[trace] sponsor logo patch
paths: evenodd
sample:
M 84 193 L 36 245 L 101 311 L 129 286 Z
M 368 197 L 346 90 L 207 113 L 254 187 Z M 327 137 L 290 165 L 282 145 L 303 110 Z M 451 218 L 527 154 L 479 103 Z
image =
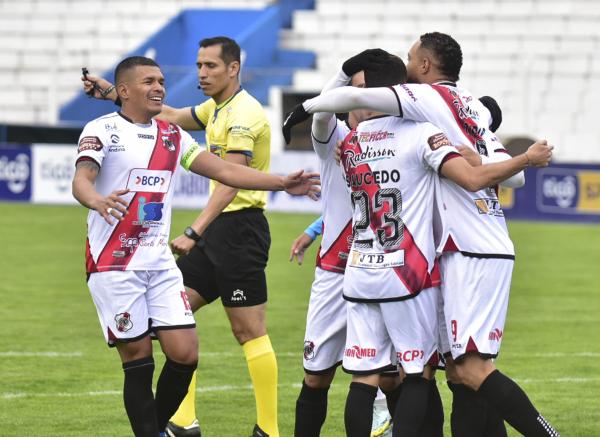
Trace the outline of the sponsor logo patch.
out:
M 244 301 L 247 299 L 245 295 L 244 296 L 244 291 L 239 289 L 235 289 L 237 290 L 233 291 L 231 299 L 232 302 L 239 302 Z
M 410 350 L 402 352 L 402 351 L 397 352 L 397 358 L 399 362 L 409 362 L 417 360 L 422 360 L 424 357 L 424 351 L 415 349 L 416 350 Z
M 141 169 L 132 169 L 130 172 L 126 188 L 133 192 L 141 192 L 164 193 L 168 191 L 171 182 L 172 172 L 168 170 L 155 170 Z
M 430 149 L 434 151 L 443 146 L 451 146 L 450 142 L 444 133 L 437 133 L 437 134 L 430 136 L 427 140 L 428 143 L 430 147 Z
M 498 199 L 492 198 L 480 198 L 475 200 L 475 204 L 477 208 L 479 214 L 488 215 L 498 217 L 503 217 L 504 213 L 501 207 Z
M 80 153 L 87 150 L 100 151 L 103 146 L 100 140 L 97 136 L 86 136 L 81 139 L 78 146 L 78 153 Z
M 356 345 L 352 346 L 353 347 L 345 349 L 345 356 L 352 358 L 362 359 L 363 358 L 371 358 L 375 357 L 377 352 L 375 348 L 362 348 Z
M 353 250 L 350 252 L 349 265 L 352 267 L 367 269 L 384 269 L 404 266 L 404 250 L 400 250 L 388 253 L 364 253 Z

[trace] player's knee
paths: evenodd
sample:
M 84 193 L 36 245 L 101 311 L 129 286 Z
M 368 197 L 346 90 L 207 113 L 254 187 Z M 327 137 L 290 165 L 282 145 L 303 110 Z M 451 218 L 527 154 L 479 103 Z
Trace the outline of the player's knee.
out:
M 480 356 L 477 354 L 469 354 L 457 361 L 455 361 L 455 369 L 459 382 L 474 390 L 478 390 L 481 384 L 495 368 L 491 360 Z
M 237 323 L 232 323 L 231 328 L 234 336 L 240 345 L 252 340 L 263 336 L 267 334 L 266 328 L 264 325 L 258 326 L 249 324 Z
M 330 372 L 316 375 L 317 374 L 305 374 L 304 380 L 306 385 L 311 388 L 326 388 L 330 386 L 335 374 L 335 369 Z

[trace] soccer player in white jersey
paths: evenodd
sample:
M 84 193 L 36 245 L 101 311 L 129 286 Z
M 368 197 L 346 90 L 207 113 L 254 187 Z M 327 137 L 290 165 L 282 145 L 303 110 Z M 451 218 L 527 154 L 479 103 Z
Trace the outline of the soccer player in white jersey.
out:
M 330 113 L 320 113 L 313 117 L 311 134 L 313 146 L 320 160 L 320 170 L 322 186 L 321 198 L 323 203 L 323 236 L 318 255 L 314 281 L 312 286 L 307 318 L 304 347 L 304 366 L 305 374 L 301 391 L 296 403 L 295 437 L 318 437 L 326 417 L 328 391 L 336 371 L 343 358 L 346 334 L 346 305 L 342 295 L 343 276 L 351 242 L 351 221 L 352 211 L 347 196 L 347 190 L 334 156 L 334 148 L 350 131 L 348 125 Z M 388 77 L 397 78 L 390 82 L 377 85 L 391 85 L 405 79 L 406 73 L 405 66 L 400 61 L 400 66 L 388 62 L 389 54 L 381 50 L 367 50 L 345 61 L 342 68 L 325 86 L 323 91 L 346 85 L 350 81 L 352 86 L 365 87 L 365 67 L 390 69 Z M 384 378 L 384 387 L 392 388 L 398 384 L 391 379 L 398 374 L 390 360 L 391 378 Z M 349 125 L 355 127 L 358 121 L 354 113 L 349 113 Z
M 497 356 L 503 333 L 514 258 L 514 249 L 508 233 L 495 188 L 487 188 L 471 194 L 447 179 L 440 179 L 438 201 L 442 220 L 441 237 L 437 251 L 441 252 L 443 311 L 447 330 L 448 348 L 455 363 L 456 381 L 477 393 L 472 396 L 486 401 L 512 426 L 526 436 L 554 436 L 558 434 L 535 408 L 521 388 L 512 380 L 497 370 L 492 359 Z M 465 89 L 457 85 L 462 59 L 460 47 L 450 36 L 437 33 L 423 34 L 409 52 L 409 80 L 422 83 L 387 88 L 358 90 L 350 88 L 334 90 L 305 102 L 287 119 L 296 121 L 305 118 L 304 112 L 341 111 L 365 108 L 418 121 L 430 121 L 438 125 L 455 145 L 464 144 L 472 146 L 487 162 L 501 159 L 504 150 L 498 139 L 489 129 L 489 112 Z M 468 429 L 463 435 L 481 435 L 480 430 Z M 459 422 L 464 424 L 473 418 L 472 414 Z
M 87 123 L 81 135 L 73 184 L 73 196 L 84 206 L 89 207 L 86 252 L 86 266 L 89 287 L 106 341 L 119 352 L 125 374 L 124 389 L 124 404 L 135 436 L 152 437 L 162 435 L 169 419 L 175 411 L 186 392 L 198 360 L 198 349 L 194 318 L 183 287 L 182 277 L 168 246 L 174 175 L 179 165 L 194 172 L 239 188 L 288 191 L 297 194 L 316 195 L 311 174 L 295 173 L 284 178 L 226 162 L 201 149 L 190 136 L 176 125 L 151 118 L 160 113 L 165 94 L 164 79 L 159 67 L 151 58 L 131 57 L 120 62 L 115 71 L 116 87 L 123 104 L 121 112 L 109 114 Z M 155 396 L 151 393 L 154 366 L 150 333 L 157 337 L 166 356 L 166 361 L 158 381 Z
M 434 191 L 438 172 L 473 191 L 498 182 L 522 170 L 529 163 L 526 155 L 505 162 L 471 169 L 442 132 L 430 123 L 418 123 L 383 114 L 374 113 L 346 138 L 342 147 L 342 165 L 347 183 L 352 192 L 354 236 L 344 280 L 344 296 L 348 303 L 348 325 L 343 369 L 354 374 L 346 406 L 346 431 L 348 436 L 366 436 L 370 425 L 359 412 L 369 411 L 379 378 L 378 373 L 394 351 L 406 375 L 394 417 L 394 435 L 417 436 L 425 414 L 428 394 L 428 383 L 423 377 L 424 366 L 437 354 L 437 294 L 435 286 L 439 284 L 435 266 L 436 251 L 433 233 Z M 551 152 L 543 142 L 530 147 L 529 154 L 533 162 L 547 165 Z M 385 68 L 371 74 L 385 74 Z

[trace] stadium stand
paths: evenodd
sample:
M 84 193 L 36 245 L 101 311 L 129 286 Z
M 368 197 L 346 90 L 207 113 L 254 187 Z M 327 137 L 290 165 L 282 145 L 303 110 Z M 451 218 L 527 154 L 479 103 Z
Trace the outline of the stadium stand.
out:
M 73 80 L 73 72 L 85 65 L 93 66 L 95 72 L 105 71 L 114 65 L 118 60 L 141 44 L 184 8 L 225 8 L 258 9 L 273 3 L 269 0 L 100 0 L 82 2 L 75 0 L 0 0 L 0 95 L 2 99 L 0 106 L 0 121 L 5 122 L 28 123 L 55 123 L 58 119 L 58 108 L 80 90 L 77 80 Z
M 463 0 L 446 2 L 373 0 L 366 3 L 356 0 L 317 0 L 315 10 L 295 11 L 292 29 L 282 31 L 282 46 L 291 49 L 316 50 L 318 69 L 297 71 L 294 76 L 294 87 L 305 91 L 318 90 L 344 59 L 362 49 L 377 46 L 397 54 L 405 60 L 407 51 L 420 34 L 434 30 L 452 34 L 462 46 L 464 57 L 462 80 L 475 94 L 495 96 L 504 109 L 504 122 L 500 132 L 504 136 L 517 135 L 546 136 L 561 147 L 556 150 L 556 161 L 600 161 L 600 134 L 593 109 L 600 96 L 600 62 L 594 54 L 600 49 L 600 3 L 594 0 L 550 1 L 529 0 L 517 1 L 488 0 L 484 1 Z
M 409 47 L 421 33 L 434 30 L 450 33 L 462 44 L 464 56 L 462 80 L 474 93 L 494 95 L 504 108 L 504 123 L 500 132 L 503 136 L 544 135 L 560 146 L 554 155 L 557 161 L 600 161 L 600 130 L 594 120 L 595 104 L 600 100 L 600 59 L 593 55 L 600 50 L 600 3 L 595 0 L 453 0 L 447 1 L 379 0 L 315 0 L 313 10 L 297 10 L 293 13 L 292 28 L 279 31 L 279 48 L 312 51 L 316 54 L 316 69 L 300 68 L 293 73 L 293 88 L 298 91 L 316 92 L 346 57 L 364 48 L 378 46 L 405 57 Z M 257 9 L 286 2 L 271 0 L 98 0 L 82 2 L 74 0 L 0 0 L 0 121 L 11 123 L 54 123 L 58 121 L 58 109 L 72 99 L 79 90 L 77 81 L 73 81 L 73 71 L 84 65 L 92 66 L 95 72 L 107 71 L 122 57 L 148 41 L 184 8 Z M 274 62 L 264 68 L 274 74 L 261 76 L 260 67 L 254 66 L 245 72 L 250 79 L 256 79 L 262 89 L 252 89 L 265 104 L 268 100 L 268 86 L 286 83 L 283 77 L 300 63 L 284 53 Z M 300 64 L 311 66 L 311 59 L 306 58 Z

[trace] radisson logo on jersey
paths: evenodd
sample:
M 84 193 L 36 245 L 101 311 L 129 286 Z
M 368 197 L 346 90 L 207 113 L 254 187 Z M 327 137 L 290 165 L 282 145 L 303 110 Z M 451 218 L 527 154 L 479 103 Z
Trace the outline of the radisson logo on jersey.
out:
M 395 150 L 389 149 L 374 149 L 369 146 L 367 146 L 366 150 L 360 153 L 356 153 L 355 151 L 351 150 L 345 150 L 344 153 L 346 168 L 354 168 L 360 165 L 381 160 L 395 157 Z
M 165 193 L 168 191 L 171 182 L 172 172 L 168 170 L 150 170 L 137 168 L 139 169 L 132 169 L 130 172 L 126 188 L 133 192 Z

